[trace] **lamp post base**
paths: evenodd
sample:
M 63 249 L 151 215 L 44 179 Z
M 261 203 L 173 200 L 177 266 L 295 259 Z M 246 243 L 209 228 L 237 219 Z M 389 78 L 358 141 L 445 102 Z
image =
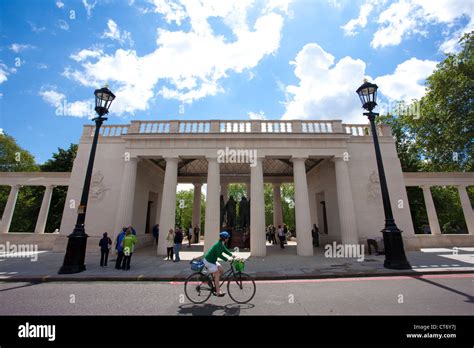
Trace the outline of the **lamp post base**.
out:
M 404 270 L 405 269 L 411 269 L 411 266 L 407 259 L 404 251 L 403 242 L 401 234 L 402 231 L 395 226 L 385 227 L 382 231 L 383 235 L 385 250 L 385 256 L 384 267 L 390 269 Z
M 82 228 L 82 233 L 77 233 L 76 228 L 73 233 L 68 236 L 68 243 L 65 256 L 64 261 L 62 266 L 58 272 L 58 274 L 72 274 L 81 272 L 86 270 L 85 261 L 85 256 L 88 236 Z

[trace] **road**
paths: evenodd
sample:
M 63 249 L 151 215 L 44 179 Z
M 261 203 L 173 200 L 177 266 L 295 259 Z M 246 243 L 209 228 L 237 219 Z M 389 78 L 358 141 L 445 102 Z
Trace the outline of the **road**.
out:
M 205 305 L 194 305 L 184 297 L 183 284 L 178 282 L 49 282 L 36 284 L 4 282 L 0 283 L 0 315 L 474 315 L 473 285 L 474 274 L 448 274 L 417 277 L 388 277 L 269 281 L 257 281 L 257 293 L 251 303 L 244 305 L 237 305 L 227 296 L 222 298 L 212 297 Z

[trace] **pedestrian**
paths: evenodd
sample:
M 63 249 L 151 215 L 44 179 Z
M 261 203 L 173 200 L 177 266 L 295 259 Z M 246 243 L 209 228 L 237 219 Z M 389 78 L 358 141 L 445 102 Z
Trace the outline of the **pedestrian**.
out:
M 319 228 L 315 225 L 317 224 L 313 224 L 313 228 L 311 232 L 312 234 L 313 246 L 318 247 L 320 246 L 319 239 Z
M 110 245 L 112 245 L 112 241 L 108 236 L 106 231 L 104 234 L 103 232 L 103 238 L 99 241 L 99 245 L 101 248 L 101 253 L 100 266 L 103 267 L 107 267 L 107 262 L 110 249 Z
M 117 257 L 115 267 L 117 269 L 121 269 L 121 265 L 123 260 L 124 253 L 123 255 L 123 249 L 122 242 L 125 237 L 127 229 L 127 227 L 123 227 L 121 231 L 118 235 L 116 239 L 116 243 L 115 248 L 117 253 Z
M 276 230 L 275 226 L 272 225 L 271 230 L 272 245 L 273 244 L 277 245 L 275 244 L 277 244 L 276 235 Z
M 284 242 L 284 244 L 287 244 L 287 240 L 286 239 L 289 234 L 288 232 L 289 232 L 286 224 L 284 224 L 283 227 L 283 232 L 285 237 Z
M 183 239 L 183 234 L 179 228 L 175 233 L 174 242 L 174 248 L 175 260 L 172 262 L 178 262 L 180 261 L 179 252 L 181 248 Z
M 175 235 L 173 229 L 170 229 L 168 233 L 166 238 L 167 242 L 167 256 L 166 260 L 172 261 L 173 259 L 174 240 Z
M 192 247 L 191 246 L 193 234 L 193 230 L 192 225 L 190 225 L 188 231 L 188 248 Z
M 373 254 L 371 252 L 371 246 L 374 247 L 375 251 L 375 255 L 377 256 L 381 254 L 383 255 L 385 254 L 384 249 L 384 241 L 382 236 L 377 235 L 367 239 L 368 253 L 369 255 Z
M 123 252 L 124 256 L 122 265 L 122 269 L 125 270 L 129 270 L 130 268 L 130 264 L 132 255 L 134 251 L 134 247 L 137 242 L 137 238 L 132 232 L 131 228 L 128 228 L 122 242 L 123 246 Z
M 200 242 L 199 238 L 200 240 L 200 229 L 196 223 L 194 230 L 195 243 L 199 243 Z
M 153 232 L 153 236 L 155 240 L 155 245 L 159 244 L 158 243 L 159 235 L 159 224 L 157 224 L 153 227 L 152 234 Z
M 134 228 L 130 225 L 129 227 L 128 225 L 128 229 L 130 229 L 132 234 L 136 236 L 136 232 Z
M 280 246 L 283 250 L 284 249 L 284 245 L 285 237 L 284 229 L 283 229 L 280 224 L 277 231 L 280 242 Z

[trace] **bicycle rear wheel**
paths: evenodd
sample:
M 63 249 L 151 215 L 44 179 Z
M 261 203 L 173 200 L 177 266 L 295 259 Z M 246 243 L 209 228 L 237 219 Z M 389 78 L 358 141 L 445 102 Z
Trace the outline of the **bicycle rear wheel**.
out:
M 234 277 L 228 281 L 227 286 L 228 293 L 232 300 L 239 304 L 243 304 L 248 302 L 252 300 L 256 292 L 256 285 L 252 277 L 247 274 L 243 273 L 236 273 L 235 277 Z
M 199 272 L 197 272 L 192 274 L 186 279 L 184 287 L 186 297 L 193 303 L 198 304 L 204 303 L 208 300 L 212 293 L 212 282 L 210 282 L 210 277 Z

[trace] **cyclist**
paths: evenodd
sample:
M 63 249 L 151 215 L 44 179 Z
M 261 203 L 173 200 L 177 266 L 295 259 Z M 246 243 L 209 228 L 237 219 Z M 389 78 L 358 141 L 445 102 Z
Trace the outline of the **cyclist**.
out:
M 219 234 L 219 241 L 216 242 L 206 254 L 203 260 L 204 264 L 213 276 L 216 290 L 216 294 L 219 298 L 225 296 L 225 293 L 220 290 L 220 282 L 219 284 L 221 274 L 224 273 L 224 269 L 217 261 L 218 257 L 219 258 L 225 261 L 229 260 L 223 255 L 224 253 L 232 257 L 234 257 L 232 253 L 229 251 L 225 245 L 225 241 L 226 243 L 230 237 L 230 234 L 226 231 L 224 231 Z

